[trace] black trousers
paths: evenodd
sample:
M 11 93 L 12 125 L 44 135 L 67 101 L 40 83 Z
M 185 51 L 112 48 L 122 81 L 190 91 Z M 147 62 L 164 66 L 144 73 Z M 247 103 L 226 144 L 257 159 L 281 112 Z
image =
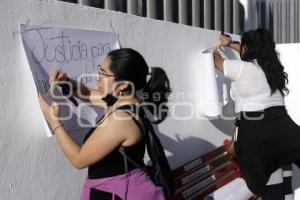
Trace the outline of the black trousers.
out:
M 237 121 L 238 133 L 237 140 L 235 143 L 235 148 L 237 156 L 237 160 L 240 167 L 241 173 L 247 184 L 247 185 L 252 192 L 260 196 L 265 197 L 263 200 L 278 200 L 273 197 L 267 196 L 272 193 L 267 191 L 271 190 L 275 192 L 279 192 L 278 185 L 277 190 L 272 188 L 272 186 L 266 186 L 267 183 L 272 173 L 278 169 L 294 163 L 300 168 L 300 128 L 289 116 L 284 106 L 276 106 L 268 108 L 263 111 L 251 112 L 244 112 L 239 114 Z

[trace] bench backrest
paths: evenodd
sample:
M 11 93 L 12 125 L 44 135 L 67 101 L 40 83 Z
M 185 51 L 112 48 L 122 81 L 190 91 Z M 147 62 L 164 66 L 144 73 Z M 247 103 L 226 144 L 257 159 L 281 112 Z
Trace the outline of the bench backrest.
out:
M 240 177 L 239 169 L 237 164 L 234 160 L 230 158 L 227 152 L 227 144 L 225 144 L 177 168 L 173 170 L 174 175 L 175 179 L 175 183 L 176 191 L 173 200 L 198 200 L 202 199 L 207 195 L 212 192 L 228 183 L 238 177 Z

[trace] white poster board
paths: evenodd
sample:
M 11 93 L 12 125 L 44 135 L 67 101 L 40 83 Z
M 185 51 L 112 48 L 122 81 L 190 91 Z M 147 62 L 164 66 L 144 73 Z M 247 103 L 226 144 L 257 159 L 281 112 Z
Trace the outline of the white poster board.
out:
M 197 75 L 197 80 L 193 84 L 192 92 L 196 93 L 190 98 L 196 100 L 195 105 L 197 116 L 203 120 L 203 117 L 211 119 L 217 118 L 223 114 L 223 108 L 228 105 L 229 102 L 227 90 L 228 90 L 226 79 L 223 74 L 223 73 L 216 69 L 215 66 L 213 52 L 216 48 L 211 48 L 199 50 L 189 57 L 190 67 L 195 75 Z M 222 55 L 227 58 L 225 54 L 221 51 Z
M 210 51 L 203 51 L 199 57 L 199 62 L 200 66 L 202 78 L 199 83 L 202 85 L 202 90 L 205 95 L 203 95 L 201 104 L 200 111 L 204 116 L 210 117 L 214 117 L 218 116 L 222 114 L 222 107 L 227 105 L 228 102 L 227 87 L 225 83 L 223 74 L 216 72 L 219 71 L 215 69 L 215 66 L 213 53 L 213 49 Z
M 110 51 L 119 48 L 118 37 L 114 32 L 106 32 L 55 27 L 32 25 L 20 25 L 23 44 L 28 61 L 35 83 L 38 92 L 45 96 L 48 101 L 51 99 L 47 96 L 49 87 L 48 79 L 51 72 L 61 69 L 67 73 L 68 77 L 80 81 L 91 88 L 96 88 L 96 78 L 98 71 L 98 66 Z M 78 142 L 82 141 L 83 137 L 92 125 L 96 123 L 102 111 L 81 101 L 74 97 L 68 98 L 64 96 L 58 90 L 58 95 L 62 95 L 59 99 L 61 109 L 62 123 L 71 136 Z M 47 136 L 51 136 L 51 133 L 45 121 Z

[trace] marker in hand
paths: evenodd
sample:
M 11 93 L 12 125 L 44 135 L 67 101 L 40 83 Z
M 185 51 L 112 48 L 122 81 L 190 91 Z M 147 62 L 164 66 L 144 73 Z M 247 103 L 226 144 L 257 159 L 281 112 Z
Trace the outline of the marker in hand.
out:
M 67 83 L 59 83 L 61 84 L 57 84 L 61 87 L 62 91 L 62 94 L 65 96 L 69 96 L 68 98 L 77 108 L 78 104 L 78 103 L 74 97 L 73 97 L 71 92 L 74 92 L 72 91 L 71 90 L 70 85 Z M 58 74 L 59 76 L 59 73 L 62 73 L 62 69 L 61 68 Z M 67 79 L 68 81 L 68 76 Z
M 228 38 L 230 42 L 229 42 L 228 46 L 231 44 L 239 44 L 241 43 L 237 41 L 233 41 L 230 35 L 228 34 L 223 33 L 225 32 L 221 32 L 221 34 Z
M 70 91 L 71 92 L 69 84 L 59 84 L 59 85 L 62 89 L 62 94 L 66 96 L 69 96 L 71 97 L 67 98 L 77 107 L 78 105 L 78 103 L 73 96 L 71 96 L 70 95 Z

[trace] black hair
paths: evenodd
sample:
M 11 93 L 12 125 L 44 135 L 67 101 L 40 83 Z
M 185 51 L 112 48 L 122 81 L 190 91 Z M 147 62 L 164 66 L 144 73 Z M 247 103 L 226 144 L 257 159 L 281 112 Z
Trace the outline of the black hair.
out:
M 243 33 L 241 40 L 241 49 L 240 53 L 241 59 L 249 62 L 254 60 L 252 59 L 257 59 L 258 64 L 264 72 L 271 90 L 271 95 L 275 93 L 276 90 L 279 90 L 282 95 L 283 96 L 289 92 L 288 88 L 285 86 L 288 82 L 288 75 L 284 71 L 284 67 L 281 63 L 278 57 L 278 54 L 275 49 L 275 43 L 273 40 L 271 33 L 267 30 L 262 28 L 258 28 L 258 29 L 250 31 Z
M 134 86 L 134 92 L 132 87 L 129 87 L 125 90 L 136 93 L 138 90 L 142 91 L 145 103 L 152 114 L 154 114 L 157 120 L 156 123 L 160 123 L 167 117 L 169 109 L 167 105 L 168 100 L 168 96 L 171 91 L 170 84 L 168 77 L 166 73 L 162 68 L 158 67 L 151 67 L 151 72 L 149 75 L 149 68 L 145 60 L 141 54 L 135 50 L 128 48 L 121 48 L 123 49 L 114 50 L 108 53 L 108 57 L 111 61 L 110 65 L 110 69 L 115 76 L 115 81 L 127 81 L 131 82 Z M 150 75 L 150 78 L 147 82 L 147 76 Z

